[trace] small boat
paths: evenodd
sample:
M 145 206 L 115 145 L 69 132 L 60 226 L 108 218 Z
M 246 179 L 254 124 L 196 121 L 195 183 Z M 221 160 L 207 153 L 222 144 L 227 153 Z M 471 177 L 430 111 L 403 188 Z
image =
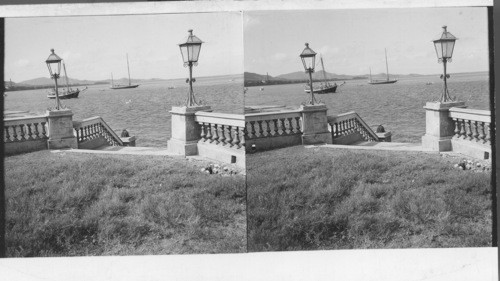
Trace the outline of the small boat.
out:
M 67 88 L 62 88 L 61 87 L 60 92 L 58 88 L 58 93 L 59 99 L 63 99 L 78 98 L 79 94 L 88 88 L 86 87 L 81 92 L 77 87 L 76 91 L 69 86 L 69 82 L 64 62 L 63 67 L 65 75 L 66 87 Z M 55 99 L 56 97 L 55 91 L 53 88 L 46 96 L 50 99 Z
M 385 51 L 386 69 L 386 76 L 387 74 L 386 80 L 373 80 L 371 74 L 371 67 L 370 70 L 370 80 L 368 83 L 373 85 L 384 84 L 392 84 L 397 82 L 399 80 L 393 79 L 395 80 L 390 80 L 389 75 L 387 58 L 387 54 L 386 49 L 384 49 Z
M 131 84 L 130 73 L 129 65 L 128 54 L 127 55 L 127 60 L 128 78 L 128 85 L 124 85 L 114 84 L 113 77 L 111 79 L 111 89 L 123 89 L 132 88 L 136 88 L 140 85 L 137 84 L 133 85 Z
M 323 73 L 323 82 L 320 83 L 319 87 L 314 87 L 314 84 L 313 87 L 313 93 L 318 94 L 320 94 L 335 93 L 338 86 L 336 83 L 332 84 L 330 84 L 327 80 L 326 74 L 322 57 L 320 57 Z M 306 93 L 310 93 L 310 86 L 306 84 L 305 91 Z
M 170 86 L 166 89 L 175 89 L 175 87 L 174 86 Z

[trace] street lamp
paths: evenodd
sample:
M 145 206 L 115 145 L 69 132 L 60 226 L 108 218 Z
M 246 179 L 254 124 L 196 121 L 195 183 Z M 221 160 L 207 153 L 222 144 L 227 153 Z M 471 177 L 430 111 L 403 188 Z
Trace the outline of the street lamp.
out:
M 315 64 L 315 58 L 316 54 L 313 50 L 309 48 L 309 44 L 305 43 L 306 48 L 304 49 L 300 55 L 304 68 L 306 73 L 309 73 L 310 83 L 311 102 L 310 100 L 311 105 L 314 105 L 315 101 L 313 90 L 313 86 L 312 73 L 314 72 Z
M 446 72 L 446 65 L 448 61 L 451 62 L 455 41 L 459 38 L 457 38 L 447 31 L 447 26 L 443 26 L 443 32 L 440 38 L 436 40 L 433 40 L 436 52 L 438 58 L 438 62 L 442 62 L 444 69 L 444 74 L 440 76 L 444 82 L 444 87 L 443 91 L 440 102 L 446 102 L 453 101 L 449 95 L 447 87 L 447 78 L 451 77 Z
M 189 78 L 185 81 L 189 83 L 189 92 L 187 102 L 187 106 L 190 107 L 194 106 L 198 106 L 193 93 L 192 83 L 196 81 L 192 76 L 192 69 L 193 65 L 197 66 L 197 63 L 202 43 L 203 43 L 199 38 L 194 35 L 192 29 L 188 30 L 189 34 L 187 38 L 184 43 L 179 44 L 180 49 L 183 59 L 184 63 L 184 67 L 189 67 Z
M 58 87 L 57 80 L 60 76 L 61 64 L 62 59 L 57 55 L 54 53 L 54 49 L 51 49 L 51 53 L 47 59 L 46 62 L 51 78 L 54 79 L 55 83 L 56 104 L 56 109 L 59 110 L 60 108 L 60 104 L 58 92 Z

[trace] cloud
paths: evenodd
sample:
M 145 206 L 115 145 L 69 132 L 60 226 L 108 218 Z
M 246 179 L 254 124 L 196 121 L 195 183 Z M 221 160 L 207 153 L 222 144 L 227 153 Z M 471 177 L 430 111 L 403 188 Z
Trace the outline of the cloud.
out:
M 65 52 L 60 55 L 60 56 L 63 60 L 68 61 L 74 61 L 72 62 L 79 61 L 82 57 L 83 56 L 79 53 L 75 53 L 68 51 Z
M 14 63 L 16 67 L 25 67 L 29 65 L 30 65 L 31 61 L 27 59 L 21 59 L 19 60 Z
M 288 55 L 284 53 L 277 53 L 273 55 L 272 58 L 273 59 L 278 61 L 282 61 L 286 59 L 287 59 Z
M 337 47 L 323 46 L 316 52 L 322 54 L 323 56 L 327 56 L 337 54 L 340 52 L 340 48 Z

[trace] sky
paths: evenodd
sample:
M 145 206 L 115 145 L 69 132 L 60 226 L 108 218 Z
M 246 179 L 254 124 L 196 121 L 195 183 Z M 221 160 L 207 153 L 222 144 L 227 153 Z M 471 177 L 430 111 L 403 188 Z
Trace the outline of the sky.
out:
M 370 9 L 348 10 L 287 11 L 252 11 L 244 14 L 244 71 L 274 76 L 304 70 L 299 56 L 307 41 L 312 49 L 323 57 L 326 71 L 331 73 L 357 75 L 368 74 L 371 67 L 372 73 L 386 73 L 384 47 L 387 51 L 390 74 L 435 74 L 442 73 L 443 66 L 437 62 L 433 41 L 441 36 L 443 24 L 448 26 L 448 31 L 458 38 L 455 47 L 452 60 L 448 65 L 448 72 L 464 72 L 489 71 L 487 9 L 482 7 L 478 8 L 456 8 Z
M 243 73 L 243 48 L 242 15 L 240 12 L 168 14 L 158 15 L 96 16 L 18 18 L 9 18 L 5 20 L 5 79 L 18 82 L 41 77 L 50 77 L 45 61 L 50 54 L 51 47 L 64 60 L 70 78 L 94 80 L 110 79 L 112 72 L 115 79 L 127 77 L 127 68 L 126 53 L 129 57 L 131 77 L 138 79 L 160 78 L 171 79 L 188 77 L 188 69 L 183 67 L 182 57 L 178 45 L 188 36 L 188 29 L 193 29 L 193 33 L 203 41 L 198 64 L 193 70 L 194 77 Z

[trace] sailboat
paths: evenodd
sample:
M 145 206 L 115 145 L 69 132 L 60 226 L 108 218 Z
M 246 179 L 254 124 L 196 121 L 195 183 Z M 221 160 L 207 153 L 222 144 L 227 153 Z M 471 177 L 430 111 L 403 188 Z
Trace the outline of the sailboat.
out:
M 387 74 L 386 80 L 373 80 L 371 74 L 371 67 L 370 70 L 370 80 L 368 83 L 373 85 L 382 84 L 390 84 L 395 83 L 399 80 L 396 79 L 392 80 L 390 80 L 389 75 L 387 58 L 387 54 L 386 49 L 384 49 L 385 51 L 386 69 L 386 76 Z
M 120 89 L 135 88 L 139 86 L 138 84 L 133 85 L 131 84 L 130 73 L 129 65 L 128 54 L 127 55 L 127 60 L 128 78 L 128 85 L 124 85 L 114 84 L 113 80 L 112 78 L 111 85 L 110 89 Z
M 69 81 L 68 76 L 66 70 L 65 63 L 63 63 L 63 67 L 65 75 L 66 88 L 61 88 L 61 89 L 58 93 L 59 99 L 63 99 L 78 98 L 80 92 L 82 92 L 88 88 L 86 88 L 81 91 L 77 88 L 76 90 L 72 89 L 69 85 Z M 56 97 L 55 91 L 54 89 L 46 95 L 50 99 L 55 99 Z
M 336 83 L 332 84 L 330 84 L 327 80 L 326 74 L 322 57 L 320 57 L 321 64 L 323 72 L 323 81 L 321 82 L 319 87 L 314 87 L 313 85 L 313 93 L 318 94 L 320 94 L 335 93 L 338 85 Z M 306 85 L 305 93 L 310 93 L 310 86 Z

